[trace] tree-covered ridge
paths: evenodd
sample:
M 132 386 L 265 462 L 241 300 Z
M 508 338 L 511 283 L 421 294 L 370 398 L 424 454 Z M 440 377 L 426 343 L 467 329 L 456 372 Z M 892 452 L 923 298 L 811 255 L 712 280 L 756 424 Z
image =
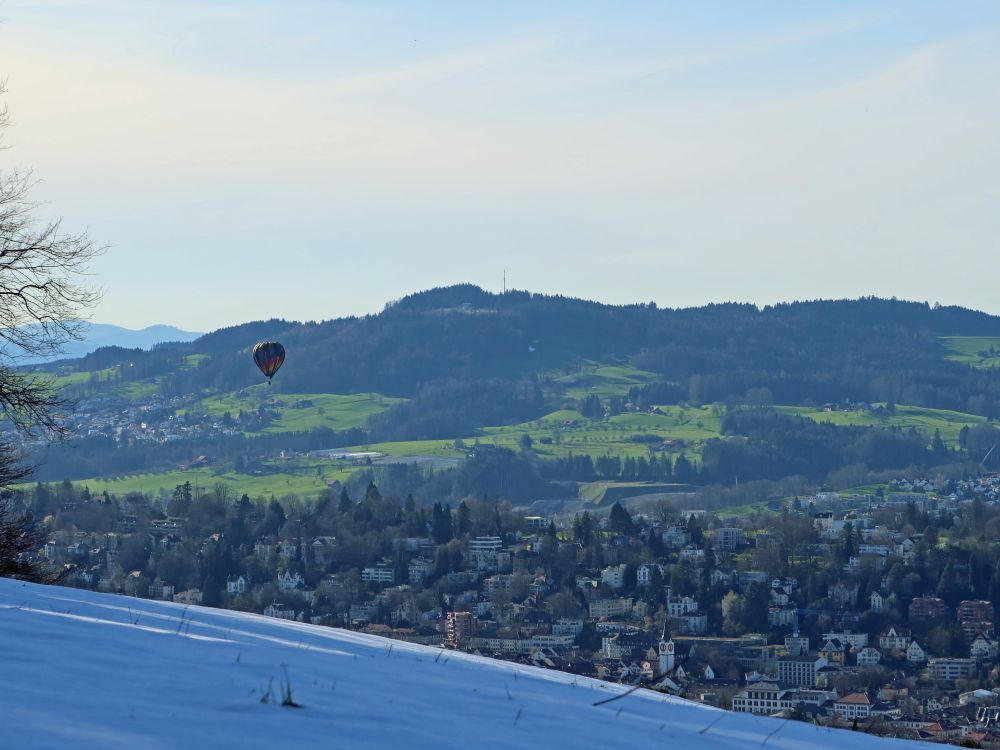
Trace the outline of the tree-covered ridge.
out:
M 658 376 L 671 398 L 705 403 L 744 400 L 750 390 L 763 389 L 775 403 L 802 404 L 847 400 L 889 402 L 952 409 L 987 416 L 1000 415 L 1000 371 L 950 360 L 941 336 L 1000 336 L 1000 318 L 971 310 L 884 299 L 797 302 L 760 308 L 746 304 L 716 304 L 684 309 L 660 309 L 651 304 L 615 306 L 576 299 L 519 292 L 493 294 L 467 284 L 418 293 L 389 304 L 379 315 L 304 323 L 276 320 L 249 323 L 212 332 L 189 344 L 160 347 L 149 353 L 105 349 L 86 358 L 88 370 L 128 358 L 135 374 L 164 374 L 163 388 L 177 393 L 203 389 L 232 390 L 258 382 L 256 370 L 248 366 L 249 348 L 264 337 L 283 341 L 289 357 L 276 385 L 291 392 L 344 393 L 373 391 L 393 396 L 414 397 L 430 383 L 472 381 L 519 381 L 569 371 L 581 361 L 627 361 Z M 178 368 L 177 357 L 191 353 L 207 355 L 199 368 Z
M 89 435 L 44 455 L 48 479 L 105 477 L 144 471 L 177 471 L 204 454 L 217 471 L 251 471 L 263 476 L 288 468 L 279 453 L 356 446 L 395 457 L 419 456 L 446 468 L 470 456 L 465 448 L 477 441 L 514 451 L 480 456 L 464 468 L 430 480 L 443 498 L 484 491 L 524 500 L 566 494 L 556 482 L 637 481 L 721 486 L 794 477 L 821 484 L 846 469 L 858 481 L 871 472 L 999 460 L 994 427 L 985 425 L 959 446 L 958 430 L 1000 416 L 1000 370 L 953 360 L 947 345 L 957 335 L 987 340 L 1000 330 L 1000 318 L 975 311 L 880 299 L 802 302 L 765 307 L 728 303 L 673 310 L 649 304 L 617 306 L 519 291 L 498 295 L 467 285 L 430 290 L 389 304 L 380 314 L 315 323 L 268 320 L 219 330 L 190 343 L 165 345 L 151 351 L 103 349 L 59 372 L 71 395 L 90 401 Z M 273 386 L 263 386 L 249 354 L 259 339 L 280 339 L 289 354 Z M 327 394 L 354 393 L 385 399 L 361 418 L 342 422 L 325 415 Z M 116 416 L 102 427 L 100 409 L 121 410 L 133 394 L 143 395 L 142 430 Z M 323 458 L 310 458 L 294 470 L 311 473 L 317 486 L 340 476 L 324 476 Z M 426 476 L 409 476 L 405 481 L 422 485 Z M 524 434 L 535 444 L 518 444 Z

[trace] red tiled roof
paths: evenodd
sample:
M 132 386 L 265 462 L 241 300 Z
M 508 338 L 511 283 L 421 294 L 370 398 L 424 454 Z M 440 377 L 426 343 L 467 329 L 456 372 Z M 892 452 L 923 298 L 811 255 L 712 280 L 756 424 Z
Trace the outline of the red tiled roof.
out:
M 867 695 L 863 693 L 852 693 L 838 700 L 837 703 L 846 704 L 870 705 L 871 702 Z

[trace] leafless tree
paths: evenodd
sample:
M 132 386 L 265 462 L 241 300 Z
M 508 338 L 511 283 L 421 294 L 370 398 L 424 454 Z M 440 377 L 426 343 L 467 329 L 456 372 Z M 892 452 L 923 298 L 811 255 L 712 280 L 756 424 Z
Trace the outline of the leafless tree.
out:
M 25 357 L 57 355 L 65 342 L 82 337 L 84 324 L 80 316 L 97 301 L 99 293 L 87 279 L 87 267 L 104 249 L 92 242 L 85 233 L 74 234 L 63 231 L 59 220 L 39 220 L 39 205 L 29 197 L 34 181 L 30 171 L 0 167 L 0 412 L 20 433 L 41 433 L 58 439 L 67 433 L 61 419 L 64 404 L 50 377 L 23 372 L 17 368 Z M 0 574 L 39 578 L 44 576 L 30 563 L 30 553 L 38 540 L 30 517 L 17 513 L 9 499 L 0 499 Z M 0 439 L 0 490 L 28 477 L 30 469 L 24 468 L 14 444 Z M 0 137 L 10 122 L 7 106 L 0 106 Z

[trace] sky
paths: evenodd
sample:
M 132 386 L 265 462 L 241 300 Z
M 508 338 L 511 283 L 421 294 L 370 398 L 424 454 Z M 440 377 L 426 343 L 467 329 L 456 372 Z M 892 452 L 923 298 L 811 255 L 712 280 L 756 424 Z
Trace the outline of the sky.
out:
M 201 331 L 266 317 L 317 320 L 378 311 L 390 300 L 430 287 L 469 281 L 499 292 L 505 271 L 509 287 L 623 303 L 652 301 L 670 308 L 733 300 L 766 304 L 784 300 L 876 295 L 962 305 L 1000 313 L 997 270 L 1000 245 L 1000 5 L 995 2 L 517 2 L 507 3 L 172 0 L 0 0 L 0 66 L 13 123 L 5 134 L 0 169 L 33 168 L 40 217 L 62 216 L 67 230 L 84 229 L 110 249 L 91 269 L 105 296 L 90 318 L 134 328 L 161 322 Z

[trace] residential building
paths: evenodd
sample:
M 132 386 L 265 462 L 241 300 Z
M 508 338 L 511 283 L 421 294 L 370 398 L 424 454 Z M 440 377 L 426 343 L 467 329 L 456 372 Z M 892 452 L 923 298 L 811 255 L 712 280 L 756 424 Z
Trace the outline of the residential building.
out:
M 661 537 L 663 544 L 667 549 L 676 550 L 681 548 L 688 544 L 691 539 L 685 527 L 673 526 L 662 532 Z
M 841 666 L 846 663 L 846 659 L 850 646 L 837 639 L 826 640 L 824 645 L 818 650 L 818 654 L 827 660 L 828 664 Z
M 856 692 L 847 695 L 835 701 L 833 705 L 833 711 L 840 717 L 845 720 L 850 721 L 867 718 L 871 715 L 872 702 L 865 693 Z
M 446 634 L 447 642 L 454 647 L 456 647 L 467 642 L 475 633 L 476 629 L 476 618 L 469 612 L 449 612 L 447 616 Z
M 778 678 L 780 683 L 787 685 L 805 687 L 814 687 L 818 670 L 828 665 L 827 659 L 821 656 L 814 656 L 804 655 L 802 656 L 786 656 L 778 659 Z
M 408 568 L 408 580 L 412 583 L 420 583 L 434 571 L 435 567 L 435 562 L 426 558 L 418 557 L 410 561 Z
M 641 586 L 645 586 L 649 584 L 653 569 L 658 569 L 662 576 L 665 572 L 664 566 L 656 563 L 647 563 L 638 567 L 636 572 L 637 584 Z
M 883 630 L 879 637 L 879 647 L 883 650 L 894 650 L 905 651 L 909 645 L 912 639 L 908 629 L 893 625 Z
M 601 575 L 601 582 L 611 588 L 616 589 L 622 588 L 625 584 L 625 572 L 627 567 L 624 563 L 619 565 L 610 566 L 602 570 Z
M 304 583 L 304 578 L 297 572 L 287 570 L 283 573 L 278 575 L 277 582 L 279 591 L 286 593 L 300 588 Z
M 878 665 L 881 659 L 881 654 L 876 648 L 869 646 L 858 651 L 856 655 L 856 659 L 858 667 L 869 667 Z
M 919 664 L 927 661 L 927 657 L 926 653 L 922 647 L 920 647 L 916 640 L 912 640 L 905 650 L 907 662 L 913 664 Z
M 797 632 L 785 637 L 784 643 L 788 656 L 803 656 L 808 654 L 809 650 L 809 638 L 806 636 L 800 636 Z
M 733 551 L 745 545 L 746 542 L 744 530 L 734 527 L 722 527 L 712 531 L 712 539 L 714 548 L 721 551 Z
M 761 681 L 750 685 L 736 694 L 733 698 L 731 707 L 733 711 L 766 715 L 801 706 L 819 707 L 835 700 L 838 696 L 835 691 L 808 689 L 783 689 L 773 682 Z
M 991 602 L 983 600 L 964 600 L 957 606 L 956 618 L 959 622 L 974 621 L 979 621 L 992 622 L 994 618 L 994 610 Z
M 997 654 L 997 642 L 989 639 L 980 634 L 973 641 L 970 645 L 970 657 L 979 662 L 989 659 L 995 658 Z
M 842 643 L 848 644 L 853 647 L 859 649 L 865 648 L 868 644 L 868 637 L 867 633 L 855 633 L 847 631 L 829 632 L 822 635 L 823 641 L 838 640 Z
M 379 563 L 374 566 L 363 568 L 361 572 L 361 578 L 363 582 L 370 582 L 382 584 L 393 584 L 395 581 L 395 574 L 393 568 L 387 564 L 383 563 Z
M 921 597 L 912 599 L 909 609 L 909 616 L 911 620 L 931 620 L 943 617 L 947 614 L 947 607 L 942 599 L 934 597 Z
M 773 714 L 791 707 L 787 700 L 787 695 L 793 691 L 781 688 L 773 682 L 759 682 L 748 686 L 733 696 L 731 709 L 735 712 L 768 715 Z
M 477 570 L 488 571 L 496 571 L 498 567 L 498 555 L 503 546 L 503 540 L 497 536 L 480 536 L 469 541 L 469 559 Z
M 928 674 L 931 679 L 950 682 L 959 679 L 970 679 L 976 672 L 977 666 L 975 660 L 971 658 L 940 657 L 931 659 L 928 663 Z
M 768 623 L 773 627 L 790 627 L 794 628 L 798 626 L 798 610 L 794 607 L 785 607 L 771 606 L 768 610 Z
M 294 609 L 280 602 L 274 602 L 262 611 L 265 616 L 274 618 L 292 620 L 296 620 L 296 613 Z
M 336 537 L 332 536 L 319 536 L 312 541 L 309 547 L 315 564 L 322 566 L 326 566 L 333 562 L 335 555 L 337 543 Z
M 601 599 L 590 602 L 589 607 L 590 617 L 595 619 L 619 617 L 630 614 L 632 610 L 633 600 L 630 598 L 608 598 L 606 599 Z

